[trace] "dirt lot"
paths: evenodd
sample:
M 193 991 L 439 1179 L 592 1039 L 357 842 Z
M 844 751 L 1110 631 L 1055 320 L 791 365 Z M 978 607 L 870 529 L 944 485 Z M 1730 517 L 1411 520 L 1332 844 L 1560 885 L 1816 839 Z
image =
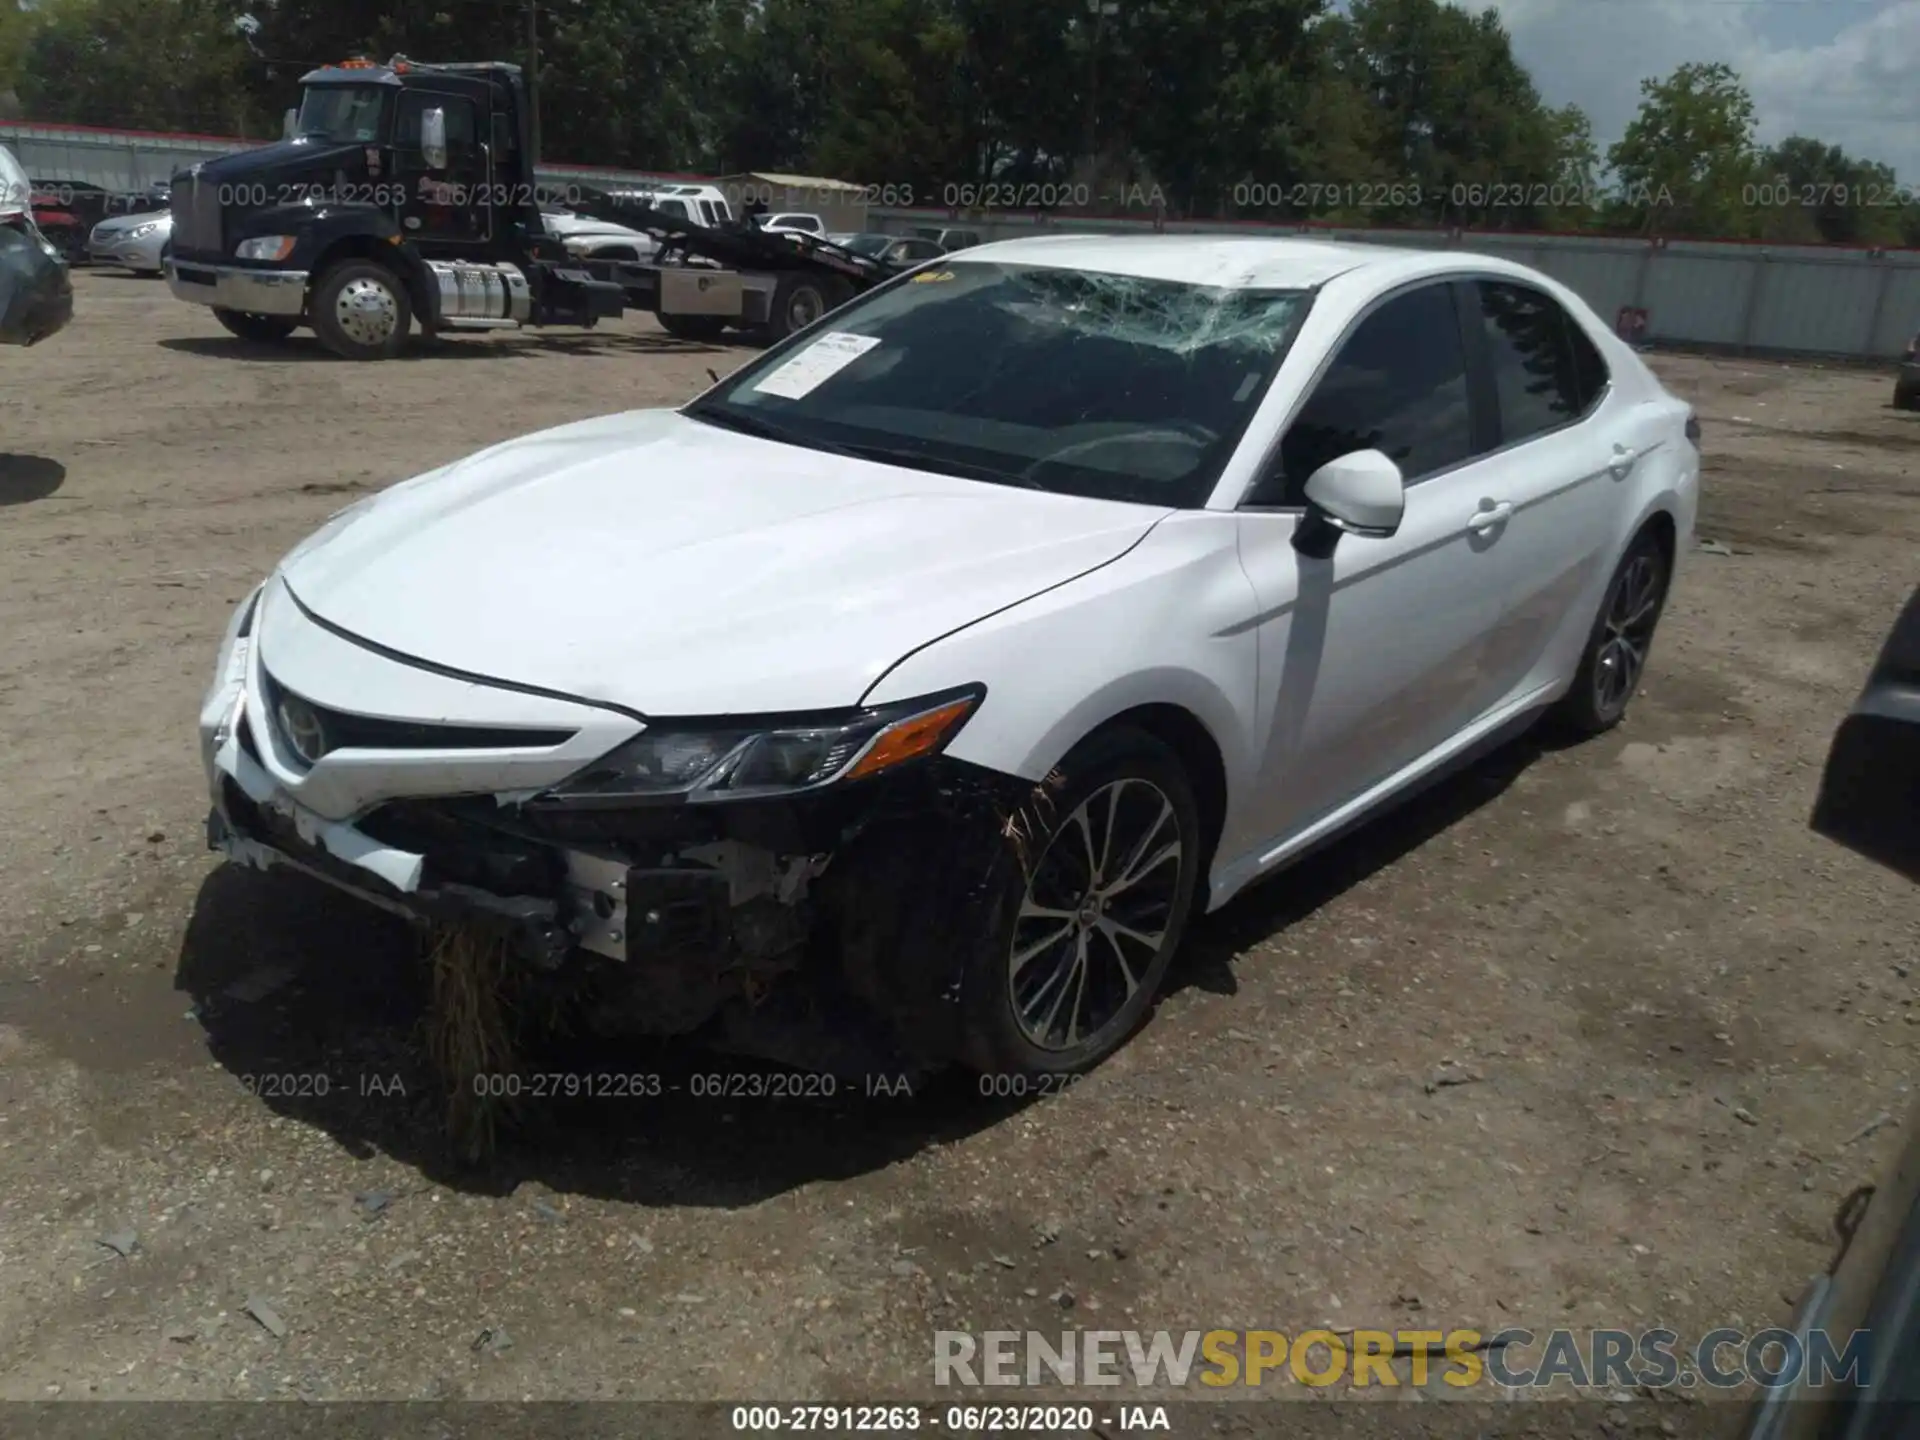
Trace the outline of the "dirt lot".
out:
M 1555 751 L 1525 741 L 1204 924 L 1169 1001 L 1128 1051 L 1064 1097 L 988 1108 L 956 1084 L 912 1099 L 562 1104 L 484 1180 L 443 1165 L 417 1045 L 406 943 L 380 916 L 302 883 L 217 871 L 204 847 L 194 715 L 229 610 L 290 544 L 349 499 L 513 434 L 617 409 L 681 400 L 737 354 L 677 344 L 637 321 L 592 334 L 464 338 L 427 357 L 368 367 L 243 346 L 152 281 L 83 274 L 75 326 L 34 352 L 0 351 L 0 1192 L 0 1398 L 928 1398 L 932 1331 L 1002 1327 L 1671 1326 L 1685 1334 L 1772 1322 L 1827 1256 L 1834 1205 L 1881 1160 L 1892 1129 L 1847 1143 L 1876 1114 L 1903 1111 L 1920 1028 L 1920 906 L 1895 882 L 1806 832 L 1825 744 L 1912 580 L 1920 541 L 1920 416 L 1891 412 L 1880 373 L 1673 358 L 1659 368 L 1702 411 L 1710 454 L 1702 532 L 1732 549 L 1691 557 L 1628 724 L 1599 743 Z M 260 1075 L 313 1078 L 253 1094 Z M 1467 1085 L 1428 1086 L 1448 1062 Z

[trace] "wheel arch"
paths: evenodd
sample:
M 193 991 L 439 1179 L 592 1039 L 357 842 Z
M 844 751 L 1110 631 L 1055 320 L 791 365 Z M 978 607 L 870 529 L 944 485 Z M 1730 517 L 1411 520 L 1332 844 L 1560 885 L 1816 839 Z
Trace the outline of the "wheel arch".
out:
M 1076 742 L 1076 746 L 1101 735 L 1127 729 L 1142 731 L 1168 747 L 1179 760 L 1193 789 L 1201 820 L 1203 848 L 1200 895 L 1205 895 L 1205 880 L 1224 829 L 1228 791 L 1228 781 L 1224 757 L 1211 729 L 1191 710 L 1170 702 L 1148 702 L 1114 714 Z
M 416 320 L 430 324 L 438 318 L 437 289 L 430 282 L 430 272 L 412 247 L 368 232 L 350 232 L 333 237 L 319 251 L 312 265 L 308 289 L 309 303 L 316 286 L 329 271 L 344 261 L 364 260 L 392 271 L 406 287 Z

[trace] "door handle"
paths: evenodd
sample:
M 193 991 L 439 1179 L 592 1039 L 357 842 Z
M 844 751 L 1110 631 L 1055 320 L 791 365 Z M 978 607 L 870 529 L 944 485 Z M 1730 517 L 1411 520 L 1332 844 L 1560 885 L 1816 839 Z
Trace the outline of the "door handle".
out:
M 1503 501 L 1495 503 L 1483 501 L 1482 508 L 1468 520 L 1468 528 L 1477 533 L 1483 533 L 1505 523 L 1512 516 L 1514 509 L 1513 503 Z
M 1613 457 L 1607 467 L 1611 475 L 1616 479 L 1624 479 L 1630 473 L 1638 459 L 1637 452 L 1624 446 L 1615 445 Z

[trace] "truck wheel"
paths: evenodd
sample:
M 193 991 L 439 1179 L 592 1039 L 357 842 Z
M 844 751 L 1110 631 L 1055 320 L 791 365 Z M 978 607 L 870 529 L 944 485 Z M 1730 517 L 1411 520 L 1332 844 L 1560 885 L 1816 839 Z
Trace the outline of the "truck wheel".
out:
M 692 342 L 712 342 L 720 339 L 726 329 L 727 321 L 721 317 L 661 314 L 657 317 L 662 328 L 674 337 Z
M 813 323 L 832 308 L 826 285 L 821 281 L 798 274 L 789 274 L 781 279 L 776 286 L 765 332 L 770 341 L 777 342 Z
M 233 335 L 247 341 L 264 344 L 277 343 L 286 339 L 297 327 L 298 322 L 291 318 L 216 308 L 213 313 L 218 322 Z
M 310 323 L 324 346 L 336 355 L 352 360 L 379 360 L 399 355 L 408 337 L 412 317 L 411 302 L 402 279 L 385 266 L 366 260 L 347 260 L 326 271 L 315 288 L 310 303 Z

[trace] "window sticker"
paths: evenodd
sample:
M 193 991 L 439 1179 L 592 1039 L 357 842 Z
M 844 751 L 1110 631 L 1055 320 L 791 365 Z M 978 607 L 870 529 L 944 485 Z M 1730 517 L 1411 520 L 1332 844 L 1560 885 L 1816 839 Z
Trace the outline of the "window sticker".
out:
M 799 399 L 810 393 L 824 382 L 881 343 L 879 338 L 843 332 L 829 332 L 757 382 L 752 388 L 757 392 L 788 399 Z

